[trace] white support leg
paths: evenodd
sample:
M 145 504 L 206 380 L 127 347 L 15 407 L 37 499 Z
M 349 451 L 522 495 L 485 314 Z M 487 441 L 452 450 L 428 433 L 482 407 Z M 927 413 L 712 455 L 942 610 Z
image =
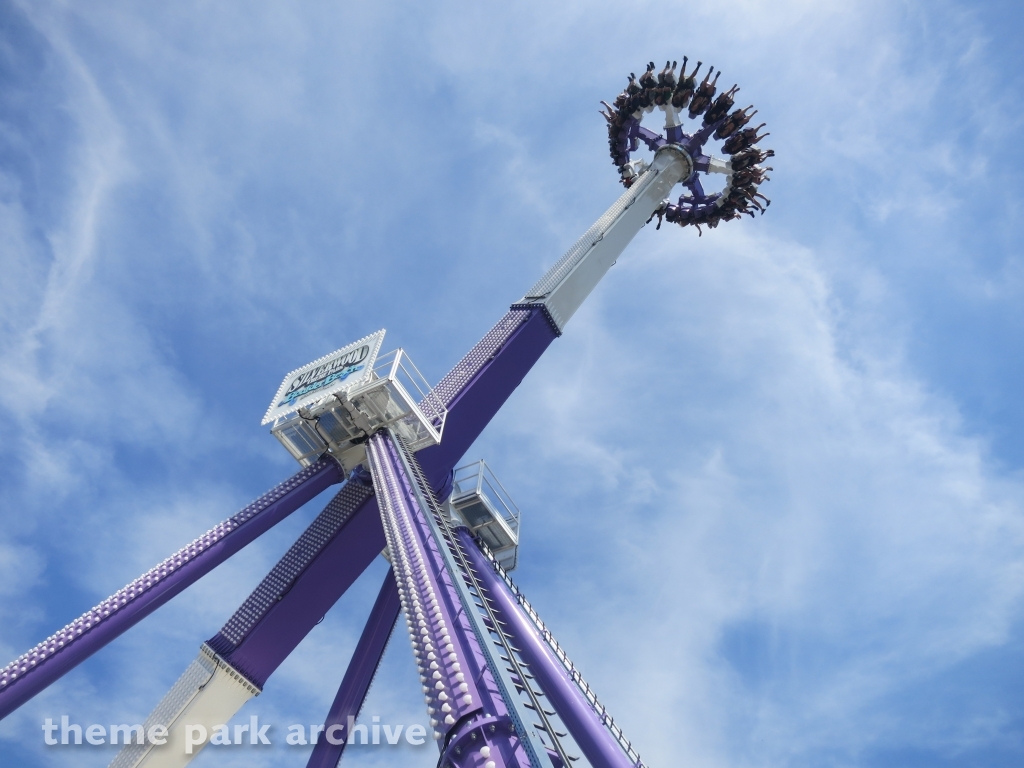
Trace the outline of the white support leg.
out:
M 145 722 L 143 729 L 146 736 L 145 744 L 127 744 L 110 764 L 109 768 L 183 768 L 194 758 L 213 735 L 217 726 L 227 724 L 249 699 L 260 693 L 259 689 L 243 677 L 204 644 L 198 657 L 194 660 Z M 151 744 L 150 737 L 158 726 L 166 727 L 166 744 Z M 206 734 L 201 742 L 197 743 L 200 734 Z

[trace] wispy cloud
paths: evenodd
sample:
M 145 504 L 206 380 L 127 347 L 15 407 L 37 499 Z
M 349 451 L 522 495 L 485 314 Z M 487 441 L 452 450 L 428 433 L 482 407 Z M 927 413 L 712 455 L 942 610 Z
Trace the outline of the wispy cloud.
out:
M 688 230 L 644 231 L 478 445 L 525 510 L 520 582 L 651 765 L 900 765 L 901 749 L 967 766 L 980 754 L 1018 755 L 1019 697 L 955 695 L 1008 661 L 1019 640 L 1022 526 L 1017 353 L 1020 312 L 1019 80 L 999 80 L 1011 55 L 991 25 L 992 5 L 787 2 L 669 8 L 652 3 L 336 7 L 162 6 L 27 4 L 1 11 L 10 25 L 0 126 L 0 440 L 3 537 L 0 541 L 0 648 L 17 653 L 291 471 L 287 456 L 256 426 L 281 373 L 382 325 L 435 380 L 618 194 L 595 107 L 649 58 L 687 55 L 722 68 L 768 121 L 777 155 L 768 216 L 697 236 Z M 0 725 L 0 737 L 32 766 L 62 763 L 39 740 L 39 718 L 71 710 L 88 722 L 142 717 L 308 521 L 307 509 L 205 579 Z M 316 628 L 247 710 L 279 721 L 322 718 L 383 572 L 376 568 Z M 405 639 L 396 635 L 368 705 L 405 719 L 421 712 Z M 291 753 L 276 751 L 205 759 L 281 765 Z M 406 765 L 410 755 L 365 754 L 357 762 Z

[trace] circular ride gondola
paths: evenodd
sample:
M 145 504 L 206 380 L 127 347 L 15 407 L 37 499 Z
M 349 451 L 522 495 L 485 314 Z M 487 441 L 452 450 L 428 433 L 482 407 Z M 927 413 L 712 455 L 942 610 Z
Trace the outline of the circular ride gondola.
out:
M 714 228 L 721 222 L 739 218 L 743 214 L 754 216 L 755 209 L 763 213 L 771 201 L 757 190 L 772 169 L 759 165 L 775 153 L 756 146 L 768 133 L 759 134 L 765 123 L 752 127 L 746 127 L 756 113 L 752 106 L 733 110 L 738 85 L 717 94 L 718 73 L 711 66 L 698 84 L 697 77 L 703 62 L 699 62 L 691 73 L 686 72 L 687 60 L 685 56 L 677 78 L 677 61 L 668 62 L 660 72 L 655 73 L 656 65 L 651 61 L 639 79 L 631 72 L 627 86 L 611 104 L 601 101 L 605 108 L 601 113 L 608 123 L 610 153 L 625 186 L 629 188 L 648 166 L 645 160 L 631 158 L 643 142 L 651 152 L 670 144 L 685 152 L 691 163 L 691 173 L 681 183 L 685 190 L 676 202 L 668 201 L 653 214 L 659 218 L 658 229 L 663 219 L 684 226 L 690 225 Z M 664 134 L 657 133 L 641 125 L 644 115 L 661 109 L 665 116 Z M 712 138 L 722 141 L 721 150 L 730 157 L 724 160 L 704 153 L 705 146 Z M 723 174 L 726 184 L 718 191 L 706 191 L 704 181 L 712 173 Z M 682 118 L 685 114 L 695 124 L 688 134 Z

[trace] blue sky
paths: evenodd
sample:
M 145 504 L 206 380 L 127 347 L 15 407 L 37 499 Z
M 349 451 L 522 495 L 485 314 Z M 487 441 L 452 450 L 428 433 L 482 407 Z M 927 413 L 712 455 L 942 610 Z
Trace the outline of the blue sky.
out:
M 596 108 L 648 61 L 689 56 L 720 67 L 769 125 L 774 157 L 769 215 L 708 232 L 646 228 L 466 458 L 486 457 L 524 511 L 518 582 L 651 766 L 731 768 L 1018 766 L 1024 761 L 1024 402 L 1021 398 L 1024 313 L 1021 12 L 1014 2 L 836 2 L 419 4 L 64 3 L 0 3 L 0 657 L 12 658 L 295 470 L 295 464 L 258 423 L 284 373 L 383 326 L 434 383 L 620 193 Z M 0 724 L 4 766 L 106 765 L 111 751 L 44 749 L 40 722 L 66 713 L 79 723 L 135 722 L 143 717 L 323 504 L 309 505 Z M 279 724 L 322 721 L 384 571 L 378 562 L 241 713 Z M 395 636 L 366 708 L 386 722 L 423 721 L 408 641 Z M 304 765 L 299 750 L 280 747 L 202 754 L 195 765 Z M 365 749 L 346 759 L 352 765 L 433 765 L 434 754 Z

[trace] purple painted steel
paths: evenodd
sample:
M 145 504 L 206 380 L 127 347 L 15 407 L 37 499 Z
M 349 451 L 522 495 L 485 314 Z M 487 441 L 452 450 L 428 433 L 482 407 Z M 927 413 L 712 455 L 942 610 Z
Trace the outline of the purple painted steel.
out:
M 347 731 L 335 731 L 334 737 L 338 744 L 331 743 L 326 737 L 327 731 L 336 725 L 346 727 L 349 717 L 357 718 L 386 648 L 401 609 L 399 594 L 393 568 L 386 576 L 351 659 L 338 692 L 324 722 L 324 732 L 320 734 L 307 764 L 307 768 L 336 768 L 344 750 Z
M 421 509 L 413 489 L 414 480 L 406 475 L 396 446 L 387 432 L 380 432 L 368 441 L 368 456 L 377 492 L 397 582 L 431 720 L 446 765 L 462 768 L 476 768 L 486 763 L 489 767 L 528 768 L 529 762 L 512 725 L 504 699 L 496 685 L 452 579 L 458 577 L 448 571 L 439 548 L 444 545 L 437 541 L 425 516 L 431 512 Z M 447 749 L 458 741 L 458 750 Z
M 370 496 L 355 510 L 347 521 L 310 561 L 302 572 L 292 581 L 289 589 L 267 609 L 262 618 L 233 649 L 220 655 L 234 668 L 261 689 L 269 677 L 386 546 L 375 499 Z
M 4 717 L 190 585 L 325 489 L 342 480 L 341 470 L 334 460 L 321 460 L 303 469 L 259 498 L 232 517 L 219 524 L 11 663 L 0 672 L 0 718 Z
M 372 486 L 357 479 L 349 479 L 233 615 L 216 636 L 209 641 L 209 645 L 219 654 L 223 656 L 233 651 L 291 587 L 294 582 L 372 493 Z
M 490 600 L 516 642 L 520 655 L 526 663 L 555 711 L 564 723 L 590 763 L 595 768 L 634 768 L 635 764 L 626 754 L 539 632 L 536 626 L 523 610 L 515 597 L 480 550 L 468 529 L 459 527 L 457 534 L 478 578 L 488 593 Z
M 520 326 L 529 319 L 531 309 L 511 309 L 485 335 L 441 380 L 433 389 L 433 394 L 443 402 L 446 408 L 451 408 L 464 390 L 477 375 L 485 364 L 490 361 Z
M 452 386 L 446 386 L 443 392 L 456 392 L 444 399 L 449 409 L 442 442 L 418 452 L 417 457 L 432 488 L 438 491 L 447 480 L 449 474 L 557 335 L 540 307 L 512 309 L 457 367 L 438 386 L 438 391 L 452 377 Z
M 377 489 L 385 532 L 421 676 L 430 680 L 424 691 L 437 710 L 446 712 L 433 726 L 444 734 L 456 720 L 481 708 L 481 694 L 477 681 L 481 669 L 470 666 L 479 651 L 471 627 L 468 634 L 458 620 L 461 606 L 439 553 L 395 453 L 388 433 L 380 432 L 368 441 L 368 456 Z M 454 650 L 445 653 L 450 640 Z
M 636 132 L 637 137 L 644 142 L 651 151 L 655 151 L 666 144 L 666 138 L 646 128 L 639 126 Z M 680 139 L 682 136 L 682 130 L 679 131 Z

